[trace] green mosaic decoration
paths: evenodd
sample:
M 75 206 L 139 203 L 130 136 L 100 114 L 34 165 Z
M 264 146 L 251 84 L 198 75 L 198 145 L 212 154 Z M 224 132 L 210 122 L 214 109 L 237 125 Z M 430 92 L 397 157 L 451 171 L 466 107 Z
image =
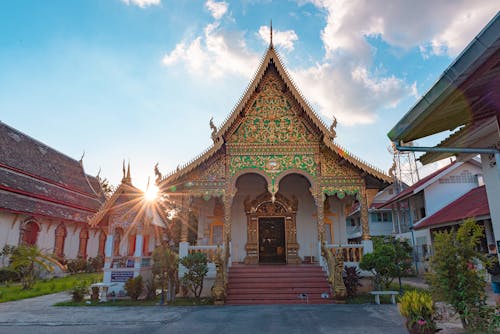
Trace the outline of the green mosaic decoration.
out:
M 323 193 L 329 196 L 333 196 L 336 195 L 339 199 L 343 199 L 346 195 L 355 195 L 358 200 L 360 197 L 360 190 L 362 190 L 358 187 L 352 186 L 334 187 L 336 186 L 332 187 L 323 187 L 322 189 Z

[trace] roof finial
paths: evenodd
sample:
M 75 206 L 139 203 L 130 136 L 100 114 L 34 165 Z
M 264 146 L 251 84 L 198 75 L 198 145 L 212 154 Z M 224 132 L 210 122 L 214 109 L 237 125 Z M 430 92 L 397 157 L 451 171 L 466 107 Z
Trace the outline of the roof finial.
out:
M 270 21 L 270 46 L 272 49 L 273 45 L 273 33 L 272 22 L 272 18 Z

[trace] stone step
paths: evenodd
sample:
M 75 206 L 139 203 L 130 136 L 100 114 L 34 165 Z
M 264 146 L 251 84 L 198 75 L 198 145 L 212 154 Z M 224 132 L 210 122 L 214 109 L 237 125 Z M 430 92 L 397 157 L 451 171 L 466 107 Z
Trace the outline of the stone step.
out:
M 326 274 L 319 265 L 234 265 L 229 268 L 227 298 L 226 303 L 230 305 L 271 304 L 306 304 L 305 293 L 310 304 L 325 304 L 332 303 L 330 299 L 321 298 L 323 293 L 330 293 L 330 289 Z M 301 296 L 305 298 L 298 298 Z

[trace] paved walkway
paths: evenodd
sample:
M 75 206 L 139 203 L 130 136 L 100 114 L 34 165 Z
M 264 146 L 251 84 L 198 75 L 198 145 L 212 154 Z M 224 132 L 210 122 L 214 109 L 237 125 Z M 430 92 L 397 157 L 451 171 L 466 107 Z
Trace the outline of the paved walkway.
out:
M 51 295 L 0 304 L 0 333 L 88 333 L 124 334 L 129 333 L 215 333 L 219 334 L 230 333 L 338 333 L 401 334 L 406 333 L 403 320 L 394 305 L 278 305 L 274 306 L 174 307 L 59 307 L 51 306 L 57 302 L 69 299 L 67 292 Z

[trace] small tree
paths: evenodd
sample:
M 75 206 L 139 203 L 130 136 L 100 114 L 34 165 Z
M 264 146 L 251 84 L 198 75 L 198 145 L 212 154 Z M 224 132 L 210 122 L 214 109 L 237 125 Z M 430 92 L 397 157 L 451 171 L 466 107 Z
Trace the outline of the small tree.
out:
M 174 301 L 178 275 L 178 266 L 179 262 L 177 254 L 166 244 L 163 244 L 154 250 L 152 255 L 153 261 L 153 265 L 152 270 L 153 274 L 157 279 L 162 291 L 162 301 L 165 301 L 165 289 L 167 292 L 166 301 L 169 302 Z
M 128 279 L 124 287 L 126 291 L 128 296 L 130 296 L 132 300 L 137 300 L 141 294 L 144 288 L 144 286 L 142 276 L 136 276 L 138 277 Z
M 430 260 L 430 272 L 427 276 L 431 284 L 431 289 L 436 297 L 450 304 L 459 315 L 463 326 L 469 332 L 485 332 L 496 326 L 498 322 L 498 318 L 494 316 L 494 311 L 486 306 L 485 283 L 483 270 L 478 270 L 476 265 L 479 261 L 486 265 L 486 257 L 477 250 L 483 233 L 482 227 L 476 224 L 474 220 L 470 219 L 464 221 L 458 229 L 442 232 L 434 233 L 434 254 Z
M 181 263 L 187 270 L 182 279 L 182 283 L 193 293 L 196 298 L 200 297 L 203 287 L 203 282 L 206 275 L 208 271 L 208 262 L 206 254 L 197 252 L 198 253 L 192 253 L 188 255 L 180 260 Z
M 398 240 L 392 237 L 380 240 L 375 240 L 374 245 L 374 252 L 364 255 L 359 265 L 361 269 L 373 271 L 376 289 L 386 288 L 386 290 L 395 278 L 398 278 L 401 291 L 401 277 L 407 274 L 411 267 L 411 247 L 406 240 Z
M 52 256 L 43 254 L 36 246 L 27 246 L 21 245 L 15 249 L 10 258 L 10 265 L 9 267 L 19 273 L 23 289 L 31 289 L 35 283 L 37 278 L 37 270 L 41 268 L 51 272 L 58 263 Z

